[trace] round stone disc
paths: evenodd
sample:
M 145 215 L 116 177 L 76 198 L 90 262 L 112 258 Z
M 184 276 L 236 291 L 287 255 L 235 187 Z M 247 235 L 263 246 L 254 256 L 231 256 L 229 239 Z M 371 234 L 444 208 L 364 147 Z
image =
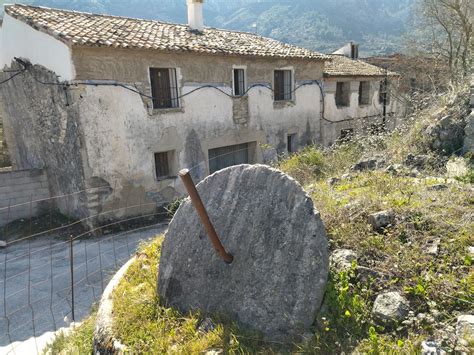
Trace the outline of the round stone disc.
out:
M 311 200 L 298 183 L 281 172 L 263 165 L 239 165 L 216 172 L 197 185 L 198 191 L 224 247 L 234 258 L 233 264 L 226 264 L 214 249 L 189 198 L 182 203 L 170 224 L 163 243 L 159 269 L 158 290 L 162 304 L 176 308 L 183 312 L 198 309 L 207 314 L 224 314 L 245 325 L 260 331 L 268 338 L 281 338 L 302 331 L 312 324 L 323 299 L 328 271 L 328 255 L 325 228 Z

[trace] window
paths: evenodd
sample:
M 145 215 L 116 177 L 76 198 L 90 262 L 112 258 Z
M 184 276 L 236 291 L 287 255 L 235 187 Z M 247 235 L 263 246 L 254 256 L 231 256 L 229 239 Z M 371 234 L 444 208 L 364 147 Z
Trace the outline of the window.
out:
M 178 92 L 176 72 L 176 69 L 172 68 L 150 68 L 150 76 L 152 93 L 153 101 L 153 109 L 174 108 L 179 107 Z
M 156 178 L 159 180 L 165 179 L 171 177 L 173 174 L 172 169 L 172 165 L 174 158 L 174 151 L 170 151 L 166 152 L 160 152 L 154 154 L 155 162 L 155 166 Z
M 274 100 L 277 101 L 292 100 L 292 74 L 291 70 L 275 70 L 274 75 Z
M 245 70 L 243 69 L 234 69 L 233 72 L 233 91 L 235 96 L 240 96 L 244 95 L 245 91 Z
M 340 107 L 343 106 L 349 106 L 350 104 L 350 82 L 337 82 L 336 87 L 336 93 L 335 97 L 336 105 Z
M 351 128 L 349 129 L 344 129 L 340 131 L 340 141 L 349 141 L 353 138 L 354 132 L 355 131 Z
M 384 98 L 385 96 L 385 101 L 387 105 L 390 103 L 390 99 L 388 86 L 388 82 L 384 81 L 383 80 L 380 84 L 379 93 L 379 103 L 382 104 L 384 103 Z
M 243 144 L 222 147 L 209 150 L 209 168 L 211 174 L 219 170 L 232 166 L 242 164 L 249 164 L 249 146 L 248 142 Z
M 293 153 L 297 151 L 297 147 L 296 140 L 297 135 L 295 134 L 291 134 L 287 136 L 287 149 L 289 153 Z
M 359 105 L 369 105 L 370 103 L 370 82 L 366 81 L 361 81 L 359 85 Z

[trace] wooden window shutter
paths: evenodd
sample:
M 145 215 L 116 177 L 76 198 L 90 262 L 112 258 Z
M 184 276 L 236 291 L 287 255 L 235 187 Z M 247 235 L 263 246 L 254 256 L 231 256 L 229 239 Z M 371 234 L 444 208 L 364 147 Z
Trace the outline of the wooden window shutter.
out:
M 274 99 L 277 101 L 281 100 L 285 100 L 285 94 L 284 89 L 285 91 L 284 80 L 284 71 L 280 70 L 276 70 L 274 73 Z
M 170 70 L 161 68 L 150 68 L 150 75 L 154 108 L 169 108 L 173 107 L 173 103 L 171 91 Z
M 159 153 L 155 153 L 155 162 L 156 176 L 158 179 L 168 177 L 170 174 L 168 152 L 163 152 Z

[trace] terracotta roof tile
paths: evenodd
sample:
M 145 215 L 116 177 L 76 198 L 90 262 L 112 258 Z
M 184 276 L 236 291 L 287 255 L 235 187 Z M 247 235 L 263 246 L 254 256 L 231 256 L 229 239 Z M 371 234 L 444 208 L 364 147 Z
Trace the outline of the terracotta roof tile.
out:
M 329 77 L 354 76 L 385 76 L 385 69 L 365 62 L 361 60 L 356 59 L 352 59 L 342 55 L 328 55 L 333 61 L 326 62 L 324 70 L 324 76 Z M 392 76 L 398 76 L 399 74 L 389 71 L 388 70 L 387 75 Z
M 16 4 L 18 5 L 6 5 L 5 12 L 9 15 L 70 45 L 77 46 L 127 48 L 173 51 L 182 51 L 212 54 L 291 58 L 298 58 L 322 60 L 328 60 L 328 56 L 303 48 L 287 44 L 268 38 L 249 33 L 217 29 L 205 27 L 201 33 L 190 31 L 189 26 L 155 21 L 102 15 Z

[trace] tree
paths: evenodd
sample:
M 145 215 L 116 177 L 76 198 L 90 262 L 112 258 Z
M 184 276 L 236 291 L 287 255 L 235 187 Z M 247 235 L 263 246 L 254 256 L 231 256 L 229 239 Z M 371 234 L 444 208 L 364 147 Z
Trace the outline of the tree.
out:
M 451 78 L 454 80 L 466 77 L 469 73 L 471 67 L 473 46 L 473 32 L 472 17 L 474 14 L 472 0 L 419 0 L 419 8 L 420 20 L 419 25 L 428 36 L 428 45 L 432 53 L 441 57 L 447 62 Z

